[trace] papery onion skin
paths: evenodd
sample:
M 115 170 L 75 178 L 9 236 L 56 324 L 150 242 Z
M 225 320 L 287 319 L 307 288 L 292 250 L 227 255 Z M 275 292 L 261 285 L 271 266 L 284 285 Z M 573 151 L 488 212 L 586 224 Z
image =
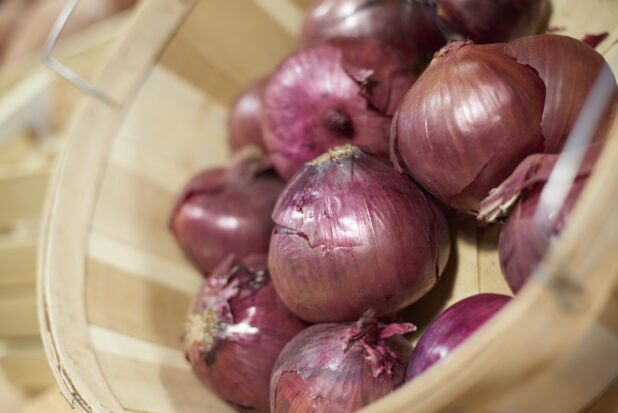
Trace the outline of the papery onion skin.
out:
M 503 42 L 511 40 L 519 37 L 536 33 L 548 11 L 549 1 L 545 0 L 438 0 L 437 5 L 437 13 L 448 25 L 450 29 L 475 42 L 481 44 Z
M 386 395 L 402 383 L 411 351 L 410 344 L 400 335 L 416 329 L 410 324 L 379 324 L 370 312 L 354 323 L 318 324 L 307 328 L 291 340 L 282 351 L 273 369 L 271 380 L 271 413 L 321 413 L 352 412 Z
M 313 322 L 348 321 L 356 319 L 368 308 L 374 308 L 379 316 L 392 313 L 410 304 L 429 291 L 438 280 L 446 264 L 449 252 L 449 236 L 445 218 L 430 198 L 407 177 L 385 163 L 351 145 L 346 145 L 321 156 L 305 166 L 288 184 L 278 200 L 272 215 L 276 224 L 271 241 L 269 253 L 269 266 L 276 289 L 287 306 L 303 319 Z
M 256 145 L 265 152 L 266 148 L 263 142 L 261 127 L 262 102 L 264 90 L 268 82 L 268 78 L 263 78 L 250 85 L 247 89 L 243 90 L 232 105 L 228 122 L 229 134 L 229 145 L 232 152 L 236 152 L 247 145 Z
M 374 40 L 338 39 L 296 52 L 286 59 L 273 74 L 265 92 L 262 127 L 266 146 L 277 171 L 285 180 L 289 180 L 302 165 L 329 149 L 347 143 L 352 143 L 384 159 L 388 158 L 388 140 L 391 118 L 400 100 L 415 80 L 410 64 L 398 49 L 381 44 Z
M 395 45 L 405 50 L 415 58 L 431 54 L 439 49 L 445 42 L 432 17 L 433 10 L 426 1 L 383 0 L 379 1 L 371 0 L 316 0 L 311 6 L 307 12 L 303 21 L 301 37 L 301 46 L 305 47 L 315 45 L 324 41 L 339 37 L 364 38 L 376 39 L 382 42 Z
M 247 154 L 243 153 L 229 169 L 213 169 L 202 172 L 193 177 L 185 187 L 178 198 L 171 215 L 170 226 L 181 248 L 203 274 L 207 274 L 223 259 L 230 253 L 234 253 L 241 259 L 251 254 L 267 252 L 273 223 L 270 217 L 275 202 L 284 185 L 282 181 L 272 169 L 268 160 L 259 154 Z
M 184 339 L 186 355 L 195 373 L 205 386 L 229 403 L 243 411 L 269 412 L 269 383 L 273 365 L 284 346 L 298 333 L 306 327 L 279 299 L 268 275 L 265 255 L 252 255 L 241 262 L 232 256 L 227 257 L 214 271 L 198 292 L 192 313 L 188 316 Z
M 551 34 L 524 37 L 510 42 L 505 47 L 505 53 L 517 59 L 520 64 L 532 67 L 543 81 L 546 87 L 546 95 L 541 124 L 543 137 L 545 141 L 544 152 L 555 153 L 562 148 L 602 68 L 608 66 L 603 56 L 586 44 L 578 40 L 567 36 Z M 616 104 L 617 94 L 615 89 L 613 97 L 613 104 L 606 109 L 602 124 L 596 134 L 596 139 L 603 139 L 607 132 L 616 113 Z M 614 78 L 614 87 L 616 90 L 616 82 Z
M 419 184 L 449 206 L 463 212 L 476 213 L 483 198 L 515 169 L 519 162 L 529 154 L 544 151 L 540 125 L 545 96 L 545 87 L 535 72 L 503 53 L 504 44 L 476 45 L 469 41 L 452 42 L 441 50 L 404 98 L 394 119 L 391 140 L 391 159 L 405 168 Z
M 406 381 L 412 380 L 435 363 L 447 357 L 452 350 L 457 347 L 489 320 L 505 305 L 510 301 L 511 297 L 505 295 L 485 293 L 468 297 L 454 304 L 443 312 L 430 324 L 421 337 L 415 347 L 408 366 L 406 376 Z
M 553 239 L 558 236 L 568 221 L 569 216 L 594 167 L 603 147 L 603 142 L 597 142 L 586 149 L 583 161 L 564 201 L 558 211 L 551 212 L 549 216 L 537 214 L 541 193 L 560 155 L 550 154 L 537 154 L 526 158 L 513 174 L 482 203 L 482 216 L 494 219 L 501 213 L 505 213 L 511 204 L 517 201 L 500 235 L 498 246 L 500 264 L 508 285 L 515 294 L 519 292 L 544 257 Z

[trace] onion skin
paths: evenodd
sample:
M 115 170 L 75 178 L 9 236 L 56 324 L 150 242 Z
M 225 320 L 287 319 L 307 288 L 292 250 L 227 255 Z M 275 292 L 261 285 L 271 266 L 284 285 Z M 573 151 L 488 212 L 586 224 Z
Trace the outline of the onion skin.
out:
M 265 92 L 263 116 L 263 135 L 270 156 L 277 171 L 285 180 L 289 180 L 302 165 L 331 148 L 348 143 L 352 143 L 384 159 L 388 158 L 388 140 L 391 118 L 400 100 L 415 80 L 410 64 L 399 50 L 370 40 L 339 39 L 294 53 L 283 62 L 272 76 Z
M 229 403 L 244 411 L 269 412 L 269 381 L 273 366 L 281 350 L 294 336 L 305 328 L 305 324 L 292 313 L 279 299 L 268 275 L 265 255 L 253 255 L 240 262 L 232 256 L 227 257 L 215 270 L 198 292 L 192 313 L 188 317 L 184 339 L 186 355 L 195 373 L 205 386 Z
M 230 115 L 228 123 L 229 131 L 229 145 L 232 152 L 236 152 L 245 146 L 250 145 L 258 146 L 262 151 L 266 150 L 263 140 L 261 128 L 262 101 L 265 88 L 268 82 L 268 78 L 262 78 L 247 88 L 237 97 L 230 110 Z
M 380 0 L 316 0 L 311 6 L 307 12 L 303 21 L 301 37 L 301 47 L 308 47 L 337 37 L 362 38 L 370 38 L 402 48 L 415 58 L 429 56 L 443 46 L 445 42 L 443 37 L 432 19 L 433 10 L 426 1 Z
M 369 312 L 355 323 L 323 324 L 313 325 L 300 333 L 286 345 L 276 362 L 271 379 L 271 413 L 278 413 L 318 413 L 353 412 L 388 394 L 402 382 L 411 351 L 410 344 L 400 335 L 416 329 L 410 324 L 378 324 L 373 313 Z
M 586 149 L 586 153 L 574 181 L 564 202 L 557 213 L 552 214 L 551 221 L 547 216 L 540 220 L 535 217 L 543 188 L 553 170 L 559 156 L 554 154 L 539 154 L 528 157 L 522 163 L 482 204 L 480 217 L 492 221 L 505 214 L 513 203 L 517 202 L 508 218 L 499 238 L 498 249 L 501 267 L 509 286 L 514 293 L 518 293 L 544 256 L 551 244 L 551 240 L 558 236 L 568 221 L 569 216 L 594 167 L 603 147 L 603 142 L 597 142 Z
M 438 361 L 448 356 L 451 351 L 462 343 L 500 310 L 505 305 L 512 299 L 508 296 L 496 294 L 478 294 L 464 299 L 456 303 L 447 309 L 434 320 L 423 334 L 414 349 L 406 372 L 406 382 L 413 379 Z
M 541 125 L 543 136 L 545 140 L 544 151 L 548 153 L 555 153 L 562 148 L 597 77 L 602 67 L 608 65 L 603 57 L 591 47 L 580 41 L 571 37 L 553 34 L 547 34 L 526 37 L 509 42 L 505 48 L 505 53 L 517 59 L 520 64 L 532 67 L 543 81 L 546 87 L 546 96 Z M 616 92 L 614 92 L 614 104 L 607 108 L 602 125 L 597 132 L 597 139 L 602 139 L 607 132 L 616 112 Z
M 462 38 L 468 38 L 478 44 L 505 42 L 519 37 L 536 33 L 548 10 L 549 4 L 548 0 L 438 0 L 437 13 L 448 25 L 451 30 L 460 34 Z
M 269 252 L 269 266 L 276 289 L 287 306 L 300 317 L 311 322 L 349 321 L 357 319 L 367 308 L 374 308 L 379 316 L 390 314 L 412 303 L 430 290 L 439 278 L 448 258 L 450 242 L 445 218 L 430 198 L 407 177 L 383 162 L 351 145 L 346 145 L 329 152 L 309 163 L 290 181 L 278 200 L 272 215 L 275 224 Z
M 468 41 L 449 43 L 438 53 L 430 65 L 405 96 L 394 119 L 391 140 L 391 158 L 396 164 L 401 163 L 418 183 L 446 204 L 462 212 L 477 213 L 480 202 L 490 190 L 500 184 L 526 156 L 544 150 L 540 126 L 545 96 L 544 85 L 535 72 L 503 53 L 504 44 L 476 45 Z
M 242 154 L 231 168 L 207 170 L 194 176 L 184 188 L 178 199 L 171 215 L 170 226 L 181 248 L 203 274 L 207 274 L 223 259 L 230 253 L 234 253 L 240 259 L 254 253 L 267 253 L 273 223 L 270 217 L 275 202 L 284 185 L 283 181 L 272 171 L 269 161 L 259 154 Z

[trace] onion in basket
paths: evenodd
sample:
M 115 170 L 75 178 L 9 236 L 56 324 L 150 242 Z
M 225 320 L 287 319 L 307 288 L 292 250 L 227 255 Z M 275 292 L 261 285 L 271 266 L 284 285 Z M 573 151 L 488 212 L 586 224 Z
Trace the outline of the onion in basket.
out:
M 268 82 L 268 78 L 262 78 L 251 85 L 238 96 L 231 108 L 228 125 L 229 129 L 229 144 L 232 151 L 235 152 L 248 145 L 255 145 L 264 150 L 266 149 L 263 140 L 261 128 L 261 117 L 263 105 L 262 102 L 264 90 Z
M 394 119 L 391 140 L 391 158 L 406 168 L 418 183 L 448 205 L 465 212 L 477 213 L 481 201 L 512 172 L 527 155 L 542 152 L 554 152 L 560 150 L 599 72 L 607 63 L 596 51 L 578 40 L 560 35 L 539 35 L 518 39 L 506 44 L 476 45 L 468 41 L 454 42 L 442 49 L 404 98 Z M 606 109 L 603 125 L 597 132 L 597 140 L 603 137 L 615 111 L 615 106 Z
M 272 169 L 269 161 L 259 153 L 244 151 L 230 168 L 208 170 L 194 176 L 184 188 L 177 201 L 171 216 L 170 226 L 179 244 L 187 255 L 205 275 L 230 253 L 234 253 L 240 258 L 256 253 L 267 253 L 273 224 L 270 215 L 277 198 L 284 184 Z
M 232 256 L 225 259 L 214 271 L 198 292 L 193 309 L 187 320 L 184 341 L 187 359 L 191 362 L 194 372 L 205 385 L 223 399 L 241 410 L 263 412 L 269 412 L 269 380 L 273 366 L 280 352 L 289 340 L 305 328 L 305 324 L 292 313 L 278 297 L 267 272 L 265 255 L 253 255 L 241 261 Z
M 481 203 L 480 219 L 492 221 L 509 210 L 511 205 L 515 204 L 500 235 L 498 248 L 502 270 L 509 286 L 514 293 L 518 292 L 543 258 L 553 239 L 558 236 L 568 221 L 569 216 L 603 148 L 603 142 L 597 142 L 586 149 L 585 156 L 567 196 L 558 211 L 552 211 L 546 214 L 537 214 L 542 191 L 553 170 L 559 156 L 554 154 L 540 154 L 532 155 L 525 159 L 512 174 Z
M 431 289 L 439 279 L 449 254 L 449 236 L 445 219 L 432 200 L 413 181 L 384 162 L 350 145 L 344 145 L 322 155 L 306 165 L 288 184 L 278 200 L 273 213 L 273 219 L 276 223 L 269 251 L 269 266 L 276 289 L 287 306 L 303 319 L 313 322 L 338 321 L 351 321 L 357 319 L 369 308 L 374 308 L 379 316 L 394 312 L 417 300 Z
M 409 62 L 400 50 L 373 40 L 339 39 L 296 52 L 285 60 L 272 76 L 265 92 L 263 115 L 263 129 L 265 142 L 276 169 L 285 180 L 289 180 L 302 165 L 331 148 L 347 143 L 351 143 L 384 159 L 388 158 L 388 138 L 392 116 L 400 100 L 415 80 Z
M 374 311 L 367 311 L 357 322 L 318 324 L 314 325 L 301 332 L 288 343 L 281 353 L 273 369 L 270 391 L 271 413 L 310 413 L 314 412 L 327 413 L 352 412 L 386 395 L 402 383 L 411 351 L 410 343 L 400 335 L 415 330 L 412 324 L 393 324 L 385 325 L 377 322 Z
M 435 363 L 448 356 L 451 351 L 458 346 L 490 319 L 505 305 L 512 299 L 508 296 L 488 293 L 471 296 L 457 302 L 440 314 L 429 326 L 423 334 L 415 347 L 407 369 L 406 380 L 411 380 L 420 374 Z

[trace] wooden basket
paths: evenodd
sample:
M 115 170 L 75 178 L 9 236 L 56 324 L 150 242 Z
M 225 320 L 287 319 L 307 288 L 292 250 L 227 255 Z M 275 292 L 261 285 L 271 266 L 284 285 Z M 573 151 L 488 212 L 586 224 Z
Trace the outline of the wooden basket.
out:
M 113 106 L 90 98 L 82 106 L 72 128 L 70 144 L 53 179 L 46 206 L 39 253 L 39 287 L 40 321 L 48 359 L 66 398 L 85 412 L 232 412 L 231 408 L 204 389 L 194 377 L 184 358 L 179 339 L 190 300 L 202 280 L 178 250 L 166 226 L 174 197 L 191 174 L 201 168 L 226 164 L 226 107 L 240 89 L 271 70 L 294 48 L 306 0 L 144 0 L 95 86 L 112 98 Z M 502 313 L 451 355 L 449 363 L 439 364 L 386 398 L 364 409 L 368 412 L 570 412 L 582 410 L 600 396 L 618 372 L 618 259 L 618 187 L 615 182 L 618 162 L 618 139 L 609 143 L 567 229 L 545 259 L 541 276 L 535 278 Z M 424 299 L 407 312 L 411 320 L 422 325 L 449 303 L 478 292 L 506 292 L 495 251 L 497 229 L 477 230 L 471 222 L 462 222 L 454 229 L 455 251 L 445 278 L 432 294 L 433 307 Z M 610 30 L 610 37 L 599 48 L 605 54 L 616 52 L 618 4 L 605 1 L 555 0 L 552 26 L 563 26 L 573 37 Z

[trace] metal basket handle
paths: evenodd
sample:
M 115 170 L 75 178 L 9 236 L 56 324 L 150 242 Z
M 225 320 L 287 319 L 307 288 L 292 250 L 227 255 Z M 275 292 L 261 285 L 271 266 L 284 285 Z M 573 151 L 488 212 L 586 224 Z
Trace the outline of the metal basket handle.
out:
M 80 0 L 68 0 L 58 16 L 46 41 L 43 52 L 43 60 L 45 65 L 57 74 L 68 81 L 87 94 L 94 97 L 111 106 L 116 106 L 115 100 L 111 97 L 97 88 L 66 66 L 52 56 L 52 52 L 62 31 Z

